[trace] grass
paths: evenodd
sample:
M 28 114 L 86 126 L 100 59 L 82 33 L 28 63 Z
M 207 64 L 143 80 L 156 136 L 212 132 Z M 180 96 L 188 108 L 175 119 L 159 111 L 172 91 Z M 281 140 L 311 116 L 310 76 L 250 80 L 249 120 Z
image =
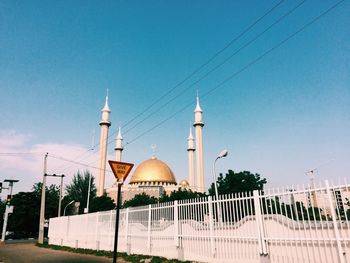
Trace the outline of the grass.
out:
M 186 263 L 191 263 L 191 261 L 181 261 L 174 259 L 168 259 L 160 257 L 154 256 L 141 255 L 131 254 L 129 255 L 125 253 L 117 253 L 117 256 L 122 258 L 126 261 L 134 263 L 138 263 L 142 261 L 140 260 L 147 259 L 151 259 L 150 263 L 181 263 L 179 262 Z M 111 258 L 113 257 L 113 252 L 100 250 L 99 251 L 90 249 L 77 249 L 69 247 L 63 246 L 54 245 L 50 245 L 46 243 L 42 244 L 37 243 L 38 248 L 39 247 L 46 248 L 71 252 L 83 254 L 86 254 L 98 256 L 103 256 Z

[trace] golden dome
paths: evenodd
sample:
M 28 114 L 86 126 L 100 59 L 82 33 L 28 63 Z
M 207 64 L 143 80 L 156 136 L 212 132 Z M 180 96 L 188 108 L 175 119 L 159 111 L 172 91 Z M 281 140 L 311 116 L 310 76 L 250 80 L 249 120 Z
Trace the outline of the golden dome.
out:
M 141 183 L 165 183 L 176 184 L 175 176 L 167 164 L 155 158 L 152 158 L 141 163 L 136 169 L 131 178 L 130 183 L 130 184 Z
M 184 179 L 180 181 L 179 184 L 180 186 L 185 187 L 189 186 L 189 182 L 186 180 Z

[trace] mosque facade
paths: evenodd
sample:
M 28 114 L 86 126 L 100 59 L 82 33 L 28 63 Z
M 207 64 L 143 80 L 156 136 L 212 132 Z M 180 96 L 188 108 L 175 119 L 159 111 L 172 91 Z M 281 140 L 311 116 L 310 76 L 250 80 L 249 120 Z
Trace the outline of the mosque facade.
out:
M 164 161 L 160 160 L 154 155 L 149 159 L 142 162 L 132 171 L 131 178 L 128 184 L 124 184 L 122 188 L 122 202 L 132 199 L 137 194 L 145 193 L 150 196 L 158 197 L 167 192 L 167 194 L 180 188 L 200 192 L 205 192 L 203 157 L 203 141 L 202 132 L 204 125 L 202 118 L 202 110 L 199 101 L 198 95 L 194 112 L 194 118 L 195 138 L 192 133 L 191 128 L 187 140 L 188 170 L 188 179 L 183 179 L 177 182 L 176 177 L 170 167 Z M 108 104 L 108 94 L 102 111 L 102 118 L 100 122 L 101 131 L 100 140 L 99 165 L 99 173 L 97 179 L 97 196 L 101 196 L 105 193 L 116 201 L 117 195 L 117 186 L 115 182 L 110 188 L 105 188 L 105 177 L 108 140 L 108 130 L 111 125 L 110 118 L 111 111 Z M 123 143 L 122 130 L 119 128 L 116 140 L 115 151 L 115 161 L 122 161 Z

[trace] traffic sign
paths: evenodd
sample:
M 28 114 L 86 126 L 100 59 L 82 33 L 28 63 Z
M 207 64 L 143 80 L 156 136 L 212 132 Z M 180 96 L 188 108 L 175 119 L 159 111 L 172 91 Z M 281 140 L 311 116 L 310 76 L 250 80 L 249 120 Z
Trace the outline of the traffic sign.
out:
M 108 161 L 113 172 L 117 180 L 118 184 L 117 202 L 116 219 L 115 229 L 114 244 L 113 259 L 113 263 L 116 263 L 117 255 L 118 234 L 119 230 L 119 217 L 121 205 L 121 187 L 134 165 L 135 164 L 122 162 L 112 161 L 110 160 Z
M 117 179 L 118 183 L 123 183 L 127 177 L 134 165 L 135 164 L 122 162 L 112 161 L 110 160 L 108 161 L 116 179 Z

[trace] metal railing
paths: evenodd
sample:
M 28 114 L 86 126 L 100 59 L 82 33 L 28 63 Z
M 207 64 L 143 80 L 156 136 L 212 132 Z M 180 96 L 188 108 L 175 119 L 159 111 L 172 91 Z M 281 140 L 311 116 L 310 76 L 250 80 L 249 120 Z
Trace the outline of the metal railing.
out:
M 274 189 L 269 191 L 221 195 L 218 200 L 210 196 L 201 198 L 191 199 L 125 209 L 121 210 L 119 228 L 120 235 L 118 245 L 119 251 L 135 254 L 155 255 L 164 257 L 209 262 L 260 262 L 262 259 L 267 262 L 350 262 L 350 185 L 345 183 L 341 185 L 331 186 L 326 180 L 324 185 L 311 189 L 307 187 L 289 187 L 282 189 Z M 49 230 L 49 243 L 79 248 L 86 248 L 113 251 L 115 211 L 108 211 L 89 214 L 50 219 Z M 217 216 L 219 211 L 223 211 L 221 217 Z

